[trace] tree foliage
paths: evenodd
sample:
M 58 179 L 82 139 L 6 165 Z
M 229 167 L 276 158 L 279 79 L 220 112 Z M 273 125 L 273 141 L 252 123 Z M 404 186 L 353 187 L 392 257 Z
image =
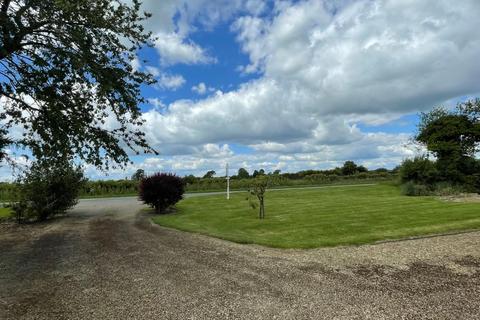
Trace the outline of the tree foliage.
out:
M 355 163 L 354 161 L 346 161 L 341 169 L 342 174 L 345 175 L 352 175 L 358 172 L 358 167 Z
M 52 163 L 39 161 L 33 164 L 29 170 L 18 181 L 19 187 L 17 190 L 17 201 L 14 203 L 13 208 L 18 220 L 31 219 L 42 221 L 52 216 L 63 214 L 77 203 L 78 196 L 86 180 L 80 167 L 76 167 L 70 163 L 62 161 Z
M 439 181 L 439 177 L 438 171 L 434 162 L 423 156 L 420 156 L 413 159 L 408 159 L 404 160 L 400 168 L 399 172 L 401 184 L 410 183 L 428 186 L 432 186 L 434 184 Z
M 259 169 L 261 170 L 254 170 L 253 174 L 252 175 L 253 178 L 256 178 L 260 176 L 265 175 L 265 170 L 263 169 Z
M 248 179 L 250 176 L 248 171 L 244 168 L 239 168 L 238 170 L 237 177 L 240 179 Z
M 216 174 L 217 173 L 213 170 L 211 170 L 207 172 L 206 173 L 203 177 L 204 179 L 213 178 Z
M 195 176 L 191 174 L 189 175 L 184 177 L 183 179 L 186 184 L 193 184 L 199 180 L 201 179 L 196 177 Z
M 13 136 L 7 137 L 8 141 L 30 149 L 36 159 L 79 158 L 98 167 L 108 168 L 110 163 L 124 165 L 129 161 L 128 152 L 154 152 L 148 145 L 140 128 L 144 121 L 138 105 L 145 101 L 140 92 L 140 85 L 154 83 L 151 75 L 133 69 L 132 62 L 136 57 L 136 51 L 150 42 L 151 34 L 144 31 L 141 23 L 151 15 L 140 12 L 140 2 L 136 0 L 130 5 L 120 0 L 0 0 L 0 115 L 5 131 L 16 125 L 24 129 L 22 138 L 15 140 Z
M 142 179 L 139 186 L 139 199 L 156 210 L 157 213 L 163 213 L 169 207 L 175 204 L 182 199 L 185 189 L 185 184 L 182 178 L 170 173 L 157 173 L 151 176 L 148 176 Z
M 142 169 L 137 169 L 135 173 L 132 175 L 131 180 L 138 181 L 142 180 L 145 176 L 145 171 Z
M 425 146 L 430 152 L 436 156 L 437 160 L 436 166 L 439 171 L 441 178 L 452 183 L 461 184 L 465 183 L 467 177 L 478 173 L 478 165 L 475 159 L 475 155 L 478 150 L 478 145 L 480 141 L 480 100 L 476 99 L 459 104 L 453 112 L 443 108 L 437 108 L 428 113 L 421 114 L 421 119 L 416 140 Z

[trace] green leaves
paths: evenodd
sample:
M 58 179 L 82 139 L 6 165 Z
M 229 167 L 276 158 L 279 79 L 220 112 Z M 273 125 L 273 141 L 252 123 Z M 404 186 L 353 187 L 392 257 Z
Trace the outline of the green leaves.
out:
M 428 150 L 437 157 L 436 167 L 440 172 L 442 179 L 455 183 L 465 183 L 467 177 L 474 174 L 478 174 L 479 169 L 475 159 L 475 155 L 478 150 L 478 145 L 480 141 L 480 100 L 476 99 L 459 104 L 455 111 L 449 111 L 443 108 L 437 108 L 428 113 L 421 114 L 421 122 L 419 126 L 419 132 L 415 139 L 426 146 Z
M 130 7 L 121 1 L 99 0 L 29 0 L 17 1 L 18 5 L 13 6 L 6 0 L 0 2 L 1 19 L 4 23 L 0 24 L 0 97 L 5 100 L 0 116 L 8 119 L 5 130 L 21 123 L 26 130 L 23 137 L 14 142 L 29 148 L 37 159 L 62 157 L 70 159 L 79 158 L 102 169 L 108 169 L 109 165 L 126 165 L 129 160 L 128 153 L 155 152 L 147 143 L 141 128 L 143 121 L 139 105 L 145 101 L 140 92 L 140 85 L 155 83 L 151 75 L 137 71 L 133 72 L 131 65 L 136 51 L 145 45 L 150 45 L 151 33 L 145 32 L 141 23 L 151 15 L 140 13 L 140 1 L 134 1 Z
M 33 218 L 41 221 L 46 219 L 51 216 L 63 214 L 77 203 L 78 196 L 85 182 L 82 169 L 66 161 L 47 162 L 43 161 L 39 161 L 34 163 L 19 181 L 19 187 L 16 194 L 18 198 L 13 207 L 18 220 L 27 220 Z

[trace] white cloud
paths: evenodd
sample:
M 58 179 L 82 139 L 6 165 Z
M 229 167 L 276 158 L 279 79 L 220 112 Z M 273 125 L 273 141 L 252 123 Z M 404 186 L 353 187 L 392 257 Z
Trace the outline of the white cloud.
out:
M 254 17 L 240 17 L 234 25 L 244 49 L 250 55 L 252 68 L 263 71 L 263 77 L 243 85 L 237 90 L 216 95 L 197 102 L 178 101 L 170 105 L 168 113 L 161 116 L 149 111 L 146 115 L 151 127 L 169 128 L 161 133 L 153 133 L 160 143 L 214 143 L 229 141 L 246 144 L 269 142 L 282 143 L 286 141 L 315 138 L 322 144 L 340 144 L 354 139 L 358 132 L 352 125 L 358 122 L 381 123 L 408 113 L 424 110 L 441 101 L 480 91 L 480 84 L 476 77 L 480 70 L 477 59 L 480 54 L 480 37 L 468 30 L 480 29 L 480 21 L 474 17 L 480 6 L 478 1 L 466 1 L 453 8 L 448 1 L 399 2 L 393 1 L 356 1 L 332 15 L 321 1 L 310 0 L 283 6 L 273 19 Z
M 453 7 L 449 1 L 356 1 L 332 15 L 324 6 L 324 2 L 311 0 L 285 6 L 274 19 L 270 20 L 253 17 L 240 17 L 234 25 L 243 50 L 249 54 L 251 62 L 244 71 L 263 71 L 265 78 L 273 78 L 287 91 L 299 90 L 312 101 L 303 107 L 315 113 L 363 113 L 408 112 L 429 108 L 433 104 L 454 97 L 478 91 L 480 85 L 475 76 L 480 70 L 477 58 L 480 52 L 480 37 L 470 31 L 480 29 L 480 22 L 475 18 L 476 12 L 480 12 L 480 3 L 476 1 L 466 1 Z
M 480 84 L 476 77 L 480 70 L 477 60 L 480 55 L 480 36 L 472 31 L 480 28 L 480 23 L 474 14 L 480 11 L 480 3 L 474 0 L 451 6 L 450 1 L 342 1 L 327 5 L 322 1 L 309 0 L 296 3 L 284 2 L 276 7 L 274 16 L 244 15 L 236 20 L 232 27 L 242 48 L 250 56 L 250 64 L 244 67 L 244 72 L 260 72 L 261 78 L 245 84 L 235 91 L 220 93 L 196 102 L 182 100 L 170 104 L 167 112 L 160 114 L 152 110 L 146 113 L 148 138 L 162 149 L 182 151 L 185 156 L 196 153 L 195 145 L 220 144 L 226 141 L 250 146 L 259 153 L 270 154 L 269 163 L 280 156 L 301 155 L 292 157 L 295 163 L 325 163 L 320 154 L 336 161 L 354 158 L 399 160 L 409 154 L 395 135 L 365 134 L 358 129 L 357 123 L 375 125 L 387 123 L 409 113 L 425 110 L 440 102 L 480 91 Z M 200 84 L 191 88 L 199 93 L 207 91 L 205 86 Z
M 208 55 L 205 50 L 193 42 L 183 38 L 177 33 L 172 32 L 170 33 L 160 33 L 156 34 L 157 39 L 155 42 L 155 47 L 159 53 L 162 65 L 170 65 L 179 63 L 190 64 L 197 64 L 214 63 L 216 60 Z
M 233 152 L 231 150 L 228 144 L 219 145 L 217 144 L 210 144 L 212 143 L 203 145 L 201 149 L 201 150 L 195 155 L 204 158 L 225 158 L 233 156 Z
M 200 95 L 204 95 L 208 92 L 214 92 L 215 90 L 215 88 L 211 87 L 207 87 L 207 86 L 204 82 L 200 82 L 199 84 L 192 87 L 192 91 Z M 217 95 L 221 95 L 222 93 L 221 91 L 217 91 L 216 93 Z
M 196 92 L 198 94 L 202 95 L 206 93 L 207 91 L 207 86 L 202 82 L 197 85 L 192 87 L 192 91 Z
M 159 39 L 155 42 L 155 46 L 160 54 L 162 63 L 167 65 L 179 63 L 191 64 L 208 63 L 213 63 L 217 60 L 208 54 L 205 49 L 196 44 L 187 37 L 199 27 L 203 29 L 211 29 L 218 24 L 230 20 L 236 13 L 258 15 L 264 13 L 267 8 L 268 1 L 260 0 L 164 0 L 160 1 L 144 1 L 141 9 L 152 14 L 152 18 L 145 21 L 145 28 L 150 31 Z M 132 0 L 123 0 L 129 4 Z
M 175 91 L 176 90 L 184 85 L 186 81 L 182 75 L 176 74 L 172 75 L 164 72 L 159 68 L 152 66 L 145 66 L 144 68 L 146 72 L 152 75 L 158 82 L 156 84 L 158 88 L 163 89 L 171 90 Z
M 153 106 L 156 111 L 160 112 L 164 111 L 167 107 L 159 98 L 151 98 L 147 101 Z
M 161 72 L 159 68 L 151 66 L 146 66 L 145 68 L 147 72 L 153 76 L 153 77 L 157 77 L 160 76 Z
M 186 80 L 181 75 L 177 75 L 161 74 L 159 79 L 158 80 L 158 84 L 160 88 L 172 90 L 175 90 L 181 87 L 185 84 Z

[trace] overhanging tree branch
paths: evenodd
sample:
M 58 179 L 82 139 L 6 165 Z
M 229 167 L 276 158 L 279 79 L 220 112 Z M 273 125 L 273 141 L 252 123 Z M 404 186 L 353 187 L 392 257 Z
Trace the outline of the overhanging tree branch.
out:
M 100 0 L 59 1 L 55 0 L 21 0 L 14 6 L 10 6 L 10 1 L 4 0 L 0 3 L 4 21 L 0 27 L 0 75 L 0 93 L 9 99 L 9 109 L 2 112 L 12 118 L 12 123 L 21 123 L 25 128 L 24 146 L 29 147 L 37 158 L 56 156 L 77 157 L 102 168 L 108 167 L 108 161 L 122 166 L 128 162 L 128 148 L 133 152 L 155 152 L 148 144 L 143 133 L 138 128 L 143 122 L 138 104 L 144 102 L 140 89 L 141 85 L 154 83 L 153 76 L 138 71 L 132 72 L 131 63 L 137 50 L 150 43 L 151 34 L 143 30 L 142 21 L 151 15 L 140 13 L 140 2 L 136 0 L 129 6 L 120 1 Z M 119 128 L 114 130 L 105 126 L 106 119 L 113 116 Z M 21 111 L 28 111 L 29 117 L 25 119 Z M 34 104 L 27 102 L 24 97 L 32 98 Z

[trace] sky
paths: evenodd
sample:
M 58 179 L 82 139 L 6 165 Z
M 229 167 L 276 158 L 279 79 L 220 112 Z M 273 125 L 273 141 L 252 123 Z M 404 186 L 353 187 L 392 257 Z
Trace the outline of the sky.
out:
M 147 172 L 174 172 L 181 176 L 189 174 L 202 175 L 209 169 L 223 175 L 226 161 L 235 172 L 241 166 L 250 171 L 262 168 L 269 171 L 293 172 L 308 169 L 325 169 L 340 166 L 348 159 L 372 169 L 381 167 L 392 168 L 421 151 L 409 142 L 415 133 L 419 113 L 441 105 L 449 107 L 472 97 L 480 97 L 480 18 L 480 0 L 451 1 L 447 0 L 306 0 L 302 1 L 258 0 L 144 0 L 143 9 L 154 15 L 144 26 L 156 36 L 154 47 L 141 50 L 132 64 L 136 69 L 151 72 L 159 82 L 153 86 L 141 89 L 149 103 L 141 107 L 146 121 L 144 129 L 148 142 L 161 154 L 132 156 L 133 164 L 124 169 L 103 173 L 90 166 L 86 167 L 87 175 L 93 179 L 114 179 L 128 177 L 139 167 Z

